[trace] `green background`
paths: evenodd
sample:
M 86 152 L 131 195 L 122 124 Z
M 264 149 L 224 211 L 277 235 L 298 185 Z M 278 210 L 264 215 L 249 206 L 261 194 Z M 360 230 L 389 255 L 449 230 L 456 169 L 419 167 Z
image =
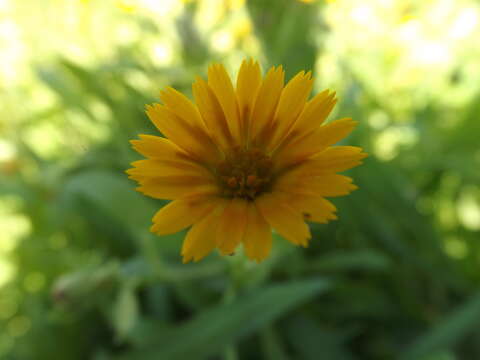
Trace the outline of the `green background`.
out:
M 480 178 L 480 7 L 478 1 L 339 0 L 304 2 L 289 0 L 209 0 L 189 1 L 1 0 L 0 5 L 0 299 L 0 358 L 20 360 L 250 359 L 291 360 L 374 359 L 467 360 L 480 358 L 480 192 L 478 186 Z M 261 264 L 247 261 L 240 252 L 230 258 L 212 254 L 199 263 L 181 265 L 180 250 L 184 232 L 159 238 L 148 232 L 152 215 L 165 203 L 138 194 L 124 172 L 138 156 L 127 142 L 141 133 L 156 134 L 144 113 L 144 105 L 155 101 L 159 91 L 169 84 L 189 95 L 195 74 L 204 76 L 210 62 L 223 62 L 234 77 L 243 58 L 257 58 L 265 71 L 270 65 L 284 65 L 288 78 L 302 69 L 314 71 L 316 93 L 326 87 L 337 91 L 339 102 L 330 119 L 349 116 L 359 121 L 359 127 L 344 143 L 363 147 L 370 155 L 362 166 L 349 172 L 361 189 L 346 198 L 333 199 L 340 219 L 327 225 L 311 225 L 312 239 L 309 249 L 297 248 L 275 235 L 272 255 Z

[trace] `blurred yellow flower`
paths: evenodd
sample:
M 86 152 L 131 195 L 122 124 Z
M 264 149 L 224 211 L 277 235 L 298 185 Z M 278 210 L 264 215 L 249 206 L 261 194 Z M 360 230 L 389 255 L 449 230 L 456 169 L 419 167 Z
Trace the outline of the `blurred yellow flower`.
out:
M 250 19 L 249 19 L 245 17 L 240 19 L 234 23 L 232 27 L 232 31 L 234 35 L 237 39 L 242 39 L 246 37 L 252 33 L 253 31 L 252 25 Z
M 174 233 L 192 225 L 185 238 L 182 250 L 183 262 L 198 261 L 217 247 L 222 254 L 232 254 L 242 242 L 248 258 L 262 261 L 270 252 L 272 239 L 271 228 L 294 244 L 306 247 L 311 236 L 305 220 L 323 223 L 335 219 L 335 206 L 324 198 L 345 195 L 357 188 L 351 178 L 335 173 L 359 165 L 366 155 L 361 148 L 349 146 L 331 146 L 349 134 L 357 122 L 346 118 L 323 124 L 336 102 L 335 94 L 326 90 L 308 100 L 312 85 L 311 73 L 300 72 L 284 86 L 284 72 L 282 67 L 272 67 L 263 78 L 258 63 L 245 60 L 240 67 L 235 88 L 223 65 L 215 64 L 208 69 L 208 82 L 198 76 L 193 85 L 194 103 L 173 88 L 168 88 L 160 93 L 161 104 L 147 105 L 147 114 L 156 127 L 166 138 L 140 134 L 140 140 L 132 140 L 133 147 L 148 159 L 133 162 L 127 173 L 140 184 L 138 191 L 155 198 L 173 200 L 154 215 L 151 231 L 159 235 Z
M 132 13 L 136 11 L 138 7 L 138 6 L 134 1 L 130 0 L 117 0 L 115 4 L 117 7 L 119 9 L 127 13 Z

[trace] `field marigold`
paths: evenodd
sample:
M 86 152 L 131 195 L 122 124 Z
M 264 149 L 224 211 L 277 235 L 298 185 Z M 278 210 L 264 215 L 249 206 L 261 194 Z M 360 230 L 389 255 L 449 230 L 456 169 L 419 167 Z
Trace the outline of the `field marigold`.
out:
M 198 77 L 193 85 L 194 103 L 173 88 L 168 88 L 160 93 L 161 104 L 148 105 L 146 111 L 151 121 L 166 138 L 140 134 L 140 140 L 131 141 L 135 150 L 148 159 L 133 162 L 127 173 L 141 185 L 137 190 L 150 197 L 173 200 L 154 215 L 151 231 L 159 235 L 174 233 L 191 226 L 183 243 L 182 253 L 184 262 L 198 261 L 217 247 L 222 254 L 232 254 L 241 242 L 249 259 L 260 261 L 268 256 L 272 242 L 271 227 L 293 244 L 306 247 L 311 236 L 306 221 L 325 223 L 336 218 L 336 207 L 324 198 L 346 195 L 357 188 L 350 178 L 336 173 L 359 165 L 366 155 L 360 147 L 344 146 L 331 147 L 351 132 L 357 122 L 346 118 L 323 124 L 336 102 L 335 94 L 326 90 L 308 100 L 312 85 L 311 73 L 300 72 L 284 86 L 284 72 L 281 66 L 271 68 L 263 78 L 257 62 L 243 61 L 234 87 L 223 65 L 215 64 L 208 68 L 208 82 Z

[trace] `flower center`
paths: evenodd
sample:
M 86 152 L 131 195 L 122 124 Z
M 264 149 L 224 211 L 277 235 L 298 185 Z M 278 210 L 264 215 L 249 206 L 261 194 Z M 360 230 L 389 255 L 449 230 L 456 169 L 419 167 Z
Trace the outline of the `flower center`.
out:
M 269 189 L 272 181 L 272 163 L 271 158 L 258 149 L 245 149 L 237 147 L 217 166 L 216 173 L 222 192 L 222 196 L 229 197 L 239 197 L 251 200 Z

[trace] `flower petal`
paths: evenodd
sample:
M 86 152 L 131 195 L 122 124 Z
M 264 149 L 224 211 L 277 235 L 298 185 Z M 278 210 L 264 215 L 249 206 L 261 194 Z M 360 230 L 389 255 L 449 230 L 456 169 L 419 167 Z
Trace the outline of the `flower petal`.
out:
M 277 170 L 303 161 L 312 156 L 322 151 L 329 146 L 336 143 L 348 135 L 358 123 L 349 118 L 337 120 L 322 126 L 315 131 L 300 138 L 292 139 L 289 143 L 285 143 L 278 149 L 274 155 L 274 162 Z
M 310 71 L 306 74 L 302 71 L 290 80 L 282 91 L 275 115 L 274 116 L 274 131 L 273 136 L 269 141 L 268 149 L 275 149 L 291 128 L 298 116 L 305 106 L 306 101 L 311 91 L 313 83 Z
M 216 184 L 201 176 L 162 176 L 164 177 L 146 178 L 135 178 L 141 186 L 136 188 L 136 190 L 148 196 L 159 199 L 173 200 L 178 198 L 200 194 L 215 194 L 219 192 L 219 190 Z
M 273 67 L 268 71 L 260 87 L 255 103 L 252 114 L 252 120 L 249 131 L 249 139 L 254 142 L 258 142 L 257 138 L 261 132 L 266 131 L 272 120 L 281 94 L 284 82 L 284 72 L 281 66 L 277 67 L 278 68 Z
M 183 263 L 186 263 L 192 260 L 197 261 L 201 259 L 211 252 L 217 246 L 216 237 L 216 231 L 219 221 L 219 219 L 226 204 L 226 200 L 220 199 L 215 208 L 205 217 L 193 225 L 187 234 L 183 244 L 181 253 L 183 257 Z
M 319 175 L 327 173 L 341 172 L 361 164 L 361 160 L 367 157 L 368 155 L 362 152 L 362 148 L 351 146 L 337 146 L 333 147 L 330 147 L 315 156 L 305 164 L 311 169 L 311 173 L 315 175 Z
M 327 89 L 317 95 L 309 101 L 295 123 L 292 130 L 295 132 L 296 136 L 302 136 L 311 132 L 318 128 L 326 119 L 337 102 L 334 92 L 330 93 Z
M 192 87 L 193 92 L 196 104 L 204 120 L 208 130 L 213 140 L 224 150 L 233 146 L 233 138 L 227 123 L 226 117 L 218 100 L 213 91 L 206 81 L 199 77 L 197 77 Z
M 306 221 L 311 221 L 319 223 L 326 223 L 332 220 L 336 220 L 337 216 L 334 214 L 337 210 L 335 206 L 329 201 L 321 197 L 317 196 L 306 195 L 296 194 L 290 194 L 288 204 L 293 208 L 301 213 Z
M 210 196 L 200 195 L 174 200 L 159 210 L 154 216 L 152 220 L 153 224 L 150 229 L 150 231 L 159 235 L 163 235 L 175 233 L 193 224 L 206 215 L 211 210 L 216 206 L 215 198 Z
M 293 171 L 284 175 L 277 180 L 274 186 L 274 189 L 285 192 L 307 195 L 333 197 L 346 195 L 359 188 L 352 183 L 352 178 L 337 174 L 328 174 L 320 176 L 304 176 L 300 173 L 295 173 Z
M 264 260 L 270 253 L 272 242 L 272 235 L 270 226 L 259 211 L 254 202 L 249 202 L 247 206 L 247 226 L 243 242 L 247 257 L 258 262 Z
M 140 134 L 140 140 L 131 140 L 130 142 L 135 150 L 146 157 L 158 159 L 180 159 L 184 160 L 187 156 L 185 152 L 176 145 L 170 140 L 162 137 L 156 136 Z
M 208 163 L 213 163 L 219 160 L 220 156 L 217 148 L 207 133 L 200 127 L 189 123 L 176 115 L 170 110 L 164 106 L 159 104 L 147 105 L 147 114 L 158 130 L 173 142 L 188 153 L 191 157 L 200 161 Z
M 148 159 L 144 160 L 139 160 L 131 163 L 133 167 L 125 172 L 130 175 L 131 178 L 135 178 L 139 176 L 144 177 L 152 177 L 150 178 L 166 176 L 204 176 L 205 178 L 213 180 L 211 173 L 206 168 L 195 162 L 187 160 L 175 159 L 171 160 L 157 159 Z
M 307 246 L 308 241 L 311 237 L 309 229 L 301 214 L 293 209 L 282 200 L 282 196 L 276 193 L 267 193 L 257 198 L 255 202 L 264 218 L 278 233 L 286 239 L 297 245 Z
M 171 87 L 167 87 L 167 89 L 160 92 L 160 100 L 165 104 L 166 108 L 173 112 L 176 115 L 194 127 L 202 128 L 205 129 L 205 124 L 196 106 L 184 95 Z
M 242 241 L 245 231 L 247 220 L 247 201 L 240 198 L 232 198 L 221 216 L 217 231 L 217 239 L 218 247 L 223 256 L 224 255 L 232 254 L 238 245 Z
M 258 62 L 244 60 L 241 66 L 237 77 L 236 92 L 239 106 L 241 126 L 242 138 L 246 140 L 250 121 L 256 97 L 262 81 L 260 67 Z
M 230 78 L 223 65 L 219 64 L 214 64 L 209 67 L 208 72 L 208 83 L 216 96 L 222 108 L 228 123 L 230 131 L 234 139 L 239 143 L 241 134 L 240 129 L 239 112 L 236 95 Z

